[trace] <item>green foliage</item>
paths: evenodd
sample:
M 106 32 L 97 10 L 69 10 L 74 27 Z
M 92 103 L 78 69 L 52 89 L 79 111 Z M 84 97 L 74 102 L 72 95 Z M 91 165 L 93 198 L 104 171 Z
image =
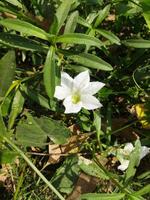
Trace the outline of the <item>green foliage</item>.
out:
M 12 49 L 12 51 L 7 52 L 7 54 L 6 54 L 1 58 L 0 63 L 0 72 L 1 76 L 0 83 L 0 97 L 3 97 L 7 91 L 9 87 L 14 79 L 15 72 L 16 66 L 16 60 L 15 53 Z
M 74 190 L 81 172 L 89 176 L 93 176 L 100 180 L 112 183 L 110 188 L 107 192 L 105 183 L 98 183 L 93 191 L 86 191 L 88 194 L 80 194 L 80 199 L 107 199 L 111 200 L 122 199 L 149 199 L 149 174 L 144 161 L 148 162 L 148 156 L 140 161 L 141 146 L 149 145 L 149 118 L 150 108 L 149 103 L 150 81 L 150 62 L 149 58 L 150 48 L 149 32 L 150 28 L 150 9 L 149 0 L 127 1 L 79 0 L 0 0 L 0 7 L 0 124 L 0 164 L 10 163 L 12 167 L 11 178 L 12 182 L 13 199 L 60 199 L 65 200 L 59 191 L 67 196 Z M 60 84 L 61 71 L 67 72 L 73 77 L 84 70 L 89 70 L 91 81 L 105 83 L 105 87 L 97 93 L 97 97 L 101 102 L 103 107 L 92 112 L 83 109 L 77 114 L 65 115 L 63 103 L 56 100 L 54 96 L 56 86 Z M 127 142 L 135 143 L 135 149 L 131 152 L 128 169 L 122 172 L 118 170 L 119 163 L 116 156 L 117 149 L 122 147 Z M 61 161 L 57 163 L 46 165 L 50 156 L 59 157 Z M 49 145 L 56 145 L 56 152 L 48 152 Z M 45 192 L 47 185 L 57 196 Z M 20 163 L 14 167 L 14 160 L 18 154 Z M 26 167 L 24 160 L 34 171 L 25 171 Z M 100 156 L 106 161 L 102 164 L 96 158 Z M 141 105 L 141 113 L 136 112 L 137 105 Z M 146 119 L 146 126 L 142 125 Z M 83 159 L 80 163 L 80 154 Z M 63 154 L 57 153 L 57 149 Z M 104 192 L 101 184 L 105 187 Z M 16 174 L 17 169 L 21 171 Z M 139 117 L 144 115 L 144 119 Z M 35 166 L 39 167 L 39 171 Z M 41 172 L 47 177 L 44 177 Z

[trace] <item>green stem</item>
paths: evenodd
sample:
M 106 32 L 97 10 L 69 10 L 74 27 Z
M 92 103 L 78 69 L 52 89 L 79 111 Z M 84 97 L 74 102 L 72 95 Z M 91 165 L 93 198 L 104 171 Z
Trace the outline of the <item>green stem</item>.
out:
M 118 134 L 118 132 L 120 132 L 125 129 L 131 126 L 140 120 L 137 120 L 129 124 L 126 125 L 114 131 L 112 131 L 112 134 L 115 134 L 116 135 Z M 116 133 L 117 133 L 117 134 Z
M 21 156 L 28 164 L 38 175 L 48 186 L 59 198 L 61 200 L 65 200 L 63 197 L 55 188 L 44 176 L 36 167 L 24 153 L 14 144 L 11 140 L 6 137 L 3 137 L 3 141 L 4 140 L 9 144 L 11 145 L 13 149 L 21 155 Z
M 114 184 L 115 182 L 115 185 L 119 187 L 121 191 L 125 192 L 127 194 L 131 194 L 131 191 L 127 190 L 129 189 L 124 188 L 124 186 L 115 179 L 112 175 L 99 161 L 96 156 L 94 156 L 94 160 L 97 165 L 105 172 L 112 181 Z

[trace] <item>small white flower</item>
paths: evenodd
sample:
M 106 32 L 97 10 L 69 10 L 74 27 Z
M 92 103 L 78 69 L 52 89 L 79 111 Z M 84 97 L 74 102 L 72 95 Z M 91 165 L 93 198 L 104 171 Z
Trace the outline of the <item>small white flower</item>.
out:
M 65 113 L 76 113 L 80 111 L 82 107 L 88 110 L 91 110 L 102 107 L 102 105 L 97 98 L 92 95 L 96 94 L 105 84 L 100 82 L 90 82 L 89 70 L 86 71 L 82 72 L 75 77 L 74 79 L 64 72 L 61 73 L 61 86 L 56 86 L 54 97 L 55 97 L 60 100 L 64 100 L 63 103 L 63 104 L 65 107 Z
M 135 148 L 132 143 L 127 143 L 124 147 L 124 149 L 118 149 L 117 153 L 117 157 L 119 161 L 122 164 L 118 166 L 118 169 L 122 171 L 126 170 L 128 167 L 130 159 L 130 154 Z M 149 153 L 149 148 L 145 146 L 141 146 L 140 160 L 144 157 Z

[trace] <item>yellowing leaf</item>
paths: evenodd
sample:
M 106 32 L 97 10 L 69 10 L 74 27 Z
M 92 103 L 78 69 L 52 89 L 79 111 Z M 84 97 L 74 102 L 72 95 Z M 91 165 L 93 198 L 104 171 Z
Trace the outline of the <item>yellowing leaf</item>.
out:
M 136 114 L 138 119 L 139 119 L 141 123 L 143 128 L 149 129 L 150 127 L 150 123 L 147 119 L 148 117 L 146 111 L 147 113 L 147 109 L 144 104 L 136 104 L 135 107 Z

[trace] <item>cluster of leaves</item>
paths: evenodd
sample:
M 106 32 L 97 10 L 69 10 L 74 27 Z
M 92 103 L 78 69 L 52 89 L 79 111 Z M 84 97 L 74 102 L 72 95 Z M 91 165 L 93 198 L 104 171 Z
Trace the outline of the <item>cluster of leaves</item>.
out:
M 0 164 L 11 163 L 19 153 L 32 167 L 33 165 L 23 156 L 30 151 L 46 152 L 56 144 L 57 152 L 67 154 L 74 153 L 77 155 L 69 156 L 65 159 L 58 159 L 54 164 L 61 160 L 65 162 L 58 164 L 58 169 L 53 172 L 50 176 L 52 185 L 64 195 L 68 195 L 72 192 L 80 173 L 83 172 L 90 176 L 99 178 L 106 181 L 111 181 L 113 187 L 111 194 L 105 193 L 98 188 L 94 188 L 95 193 L 82 194 L 80 198 L 89 200 L 92 199 L 144 199 L 143 195 L 149 193 L 149 187 L 146 183 L 150 175 L 147 172 L 138 177 L 135 177 L 136 171 L 135 167 L 139 165 L 139 161 L 141 145 L 150 145 L 148 133 L 150 104 L 149 103 L 150 81 L 150 62 L 149 57 L 150 39 L 148 41 L 150 25 L 150 9 L 149 0 L 129 1 L 122 1 L 114 0 L 108 1 L 96 0 L 0 0 L 0 7 L 0 118 Z M 60 84 L 60 72 L 63 70 L 73 75 L 88 69 L 93 80 L 104 82 L 107 86 L 98 93 L 98 98 L 103 102 L 103 108 L 92 113 L 84 109 L 76 115 L 64 115 L 64 109 L 58 101 L 53 97 L 56 86 Z M 107 157 L 117 147 L 111 147 L 116 140 L 128 141 L 128 137 L 130 134 L 129 141 L 135 135 L 131 133 L 116 135 L 129 126 L 130 122 L 139 128 L 138 132 L 141 142 L 138 139 L 135 143 L 135 148 L 131 156 L 131 161 L 126 173 L 119 175 L 118 171 L 112 167 L 110 171 L 101 163 L 99 158 L 94 155 L 101 153 L 103 157 Z M 25 192 L 20 189 L 26 181 L 20 178 L 14 195 L 16 199 Z M 77 154 L 90 152 L 91 163 L 86 165 Z M 43 161 L 43 169 L 48 165 L 52 168 L 52 161 L 47 162 Z M 79 133 L 77 134 L 74 130 L 70 131 L 67 127 L 72 126 L 77 127 Z M 134 110 L 135 116 L 128 110 L 131 105 Z M 61 200 L 63 197 L 53 190 Z M 30 197 L 33 192 L 27 194 L 25 198 Z M 58 145 L 62 145 L 62 150 L 61 152 Z M 118 123 L 121 117 L 121 122 L 118 127 Z M 38 162 L 37 158 L 31 158 L 34 160 Z M 115 176 L 111 171 L 115 170 Z M 37 186 L 40 182 L 37 180 Z M 137 121 L 140 122 L 138 127 Z M 34 198 L 38 199 L 38 195 Z

